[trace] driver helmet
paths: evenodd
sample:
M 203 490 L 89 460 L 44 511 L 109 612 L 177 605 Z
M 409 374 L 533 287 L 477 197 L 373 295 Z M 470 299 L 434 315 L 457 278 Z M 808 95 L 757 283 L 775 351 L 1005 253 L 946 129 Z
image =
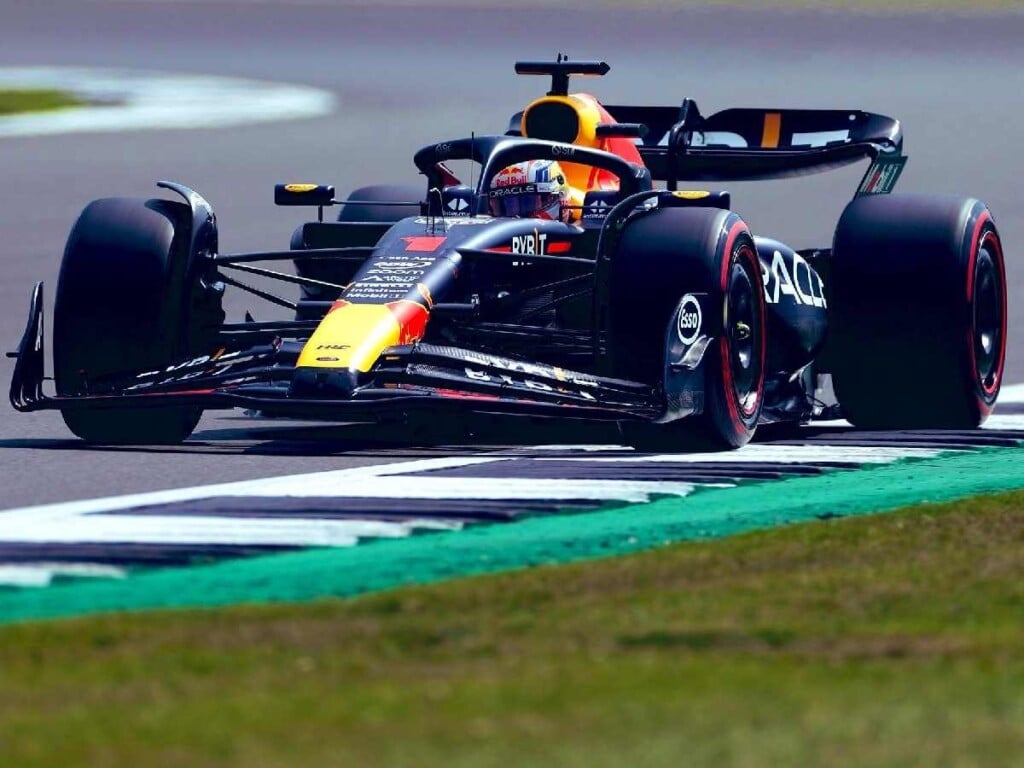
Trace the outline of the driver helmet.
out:
M 490 212 L 495 216 L 530 218 L 570 221 L 572 211 L 568 207 L 570 200 L 570 189 L 560 166 L 555 160 L 532 160 L 503 168 L 492 180 L 488 192 Z

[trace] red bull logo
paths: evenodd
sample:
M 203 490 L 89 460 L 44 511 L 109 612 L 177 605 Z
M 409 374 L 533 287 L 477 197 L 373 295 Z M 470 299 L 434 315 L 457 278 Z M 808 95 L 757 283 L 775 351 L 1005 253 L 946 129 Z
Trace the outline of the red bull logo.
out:
M 527 174 L 524 167 L 520 166 L 512 166 L 502 170 L 497 176 L 495 176 L 492 182 L 492 187 L 503 187 L 523 185 L 528 182 Z

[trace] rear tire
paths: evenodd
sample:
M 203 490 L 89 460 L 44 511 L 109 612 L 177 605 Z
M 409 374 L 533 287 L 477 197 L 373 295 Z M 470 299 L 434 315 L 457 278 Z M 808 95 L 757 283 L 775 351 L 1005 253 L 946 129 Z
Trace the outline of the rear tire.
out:
M 857 198 L 847 206 L 837 227 L 833 252 L 830 310 L 830 340 L 833 380 L 838 400 L 846 418 L 858 427 L 872 429 L 976 429 L 990 415 L 1001 385 L 1006 349 L 1006 282 L 1002 244 L 988 208 L 977 200 L 923 195 L 888 195 Z
M 688 291 L 707 291 L 715 314 L 724 321 L 707 350 L 703 364 L 706 377 L 703 413 L 697 416 L 664 423 L 622 423 L 625 439 L 638 448 L 660 450 L 704 450 L 742 447 L 753 437 L 763 407 L 766 342 L 766 315 L 760 268 L 754 243 L 745 223 L 734 213 L 712 209 L 667 208 L 648 214 L 629 223 L 620 241 L 611 276 L 610 333 L 616 377 L 659 383 L 665 371 L 665 334 L 682 296 Z
M 106 197 L 88 204 L 72 229 L 66 245 L 56 295 L 53 336 L 55 381 L 58 395 L 86 395 L 92 382 L 111 375 L 164 368 L 190 351 L 189 314 L 193 292 L 186 290 L 191 212 L 187 206 L 173 201 Z M 192 433 L 201 415 L 200 408 L 159 406 L 142 408 L 64 409 L 61 414 L 72 433 L 89 442 L 112 444 L 178 444 Z

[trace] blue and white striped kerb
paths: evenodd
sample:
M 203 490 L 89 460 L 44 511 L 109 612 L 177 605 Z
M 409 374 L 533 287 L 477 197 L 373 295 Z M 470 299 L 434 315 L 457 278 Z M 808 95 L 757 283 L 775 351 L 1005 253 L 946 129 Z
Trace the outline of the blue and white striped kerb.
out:
M 585 512 L 609 503 L 640 503 L 660 495 L 685 496 L 700 486 L 726 487 L 745 481 L 763 481 L 854 469 L 864 465 L 992 446 L 1015 446 L 1024 441 L 1024 387 L 1011 387 L 985 430 L 965 432 L 863 432 L 838 421 L 804 429 L 798 439 L 756 443 L 734 452 L 684 454 L 642 454 L 618 445 L 550 445 L 465 456 L 438 458 L 22 508 L 0 512 L 0 587 L 46 586 L 56 577 L 122 578 L 133 567 L 177 566 L 313 547 L 349 547 L 370 539 L 405 537 L 417 532 L 457 530 L 469 524 L 513 521 L 520 516 Z

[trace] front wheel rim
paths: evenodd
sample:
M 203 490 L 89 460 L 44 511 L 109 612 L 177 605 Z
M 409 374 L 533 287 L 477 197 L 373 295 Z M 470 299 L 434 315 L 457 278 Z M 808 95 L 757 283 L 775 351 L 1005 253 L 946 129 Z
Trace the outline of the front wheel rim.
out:
M 738 261 L 731 265 L 728 282 L 726 324 L 728 359 L 732 382 L 731 394 L 744 417 L 749 417 L 756 412 L 760 397 L 760 387 L 762 362 L 760 352 L 763 331 L 756 292 L 758 288 L 742 262 Z
M 994 387 L 1001 367 L 1002 346 L 1003 312 L 1000 277 L 995 261 L 989 249 L 983 246 L 979 250 L 975 268 L 973 306 L 973 335 L 972 342 L 974 346 L 975 374 L 983 390 L 988 391 Z

